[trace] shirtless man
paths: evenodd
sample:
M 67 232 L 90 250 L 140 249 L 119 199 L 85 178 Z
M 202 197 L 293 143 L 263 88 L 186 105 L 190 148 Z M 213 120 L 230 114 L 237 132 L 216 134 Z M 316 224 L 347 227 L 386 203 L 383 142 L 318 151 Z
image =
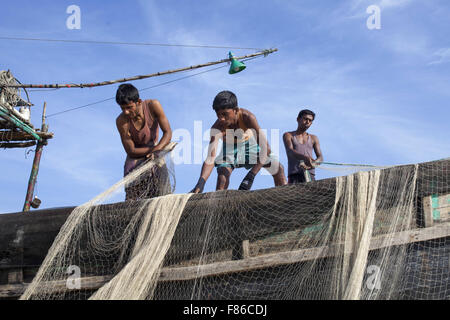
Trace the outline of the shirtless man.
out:
M 315 113 L 307 109 L 300 111 L 297 120 L 298 126 L 296 131 L 287 132 L 283 134 L 283 139 L 288 159 L 288 184 L 307 182 L 307 178 L 308 174 L 313 182 L 315 179 L 315 172 L 316 162 L 322 162 L 323 158 L 318 137 L 312 134 L 308 134 L 307 131 L 315 118 Z M 314 150 L 316 157 L 315 161 L 312 157 L 312 151 Z
M 196 193 L 202 193 L 206 181 L 209 177 L 214 167 L 217 167 L 218 174 L 216 190 L 224 190 L 228 188 L 231 174 L 235 168 L 244 167 L 250 170 L 245 177 L 240 185 L 239 190 L 250 190 L 255 177 L 262 167 L 266 168 L 272 175 L 276 186 L 286 185 L 286 180 L 283 167 L 271 153 L 270 147 L 255 117 L 250 111 L 238 107 L 236 95 L 229 91 L 222 91 L 214 98 L 213 107 L 218 118 L 211 128 L 209 149 L 208 150 L 208 157 L 203 164 L 200 177 L 197 184 L 191 192 Z M 221 154 L 216 158 L 217 147 L 220 139 L 224 140 Z
M 127 175 L 147 159 L 152 158 L 157 152 L 161 150 L 170 142 L 172 135 L 172 131 L 159 100 L 141 100 L 137 89 L 132 84 L 121 84 L 117 90 L 116 97 L 116 101 L 123 112 L 116 118 L 116 125 L 120 135 L 122 143 L 127 155 L 124 167 L 124 176 Z M 166 166 L 154 166 L 144 177 L 125 186 L 126 200 L 133 200 L 158 196 L 167 193 L 168 173 Z M 160 127 L 163 133 L 162 138 L 158 142 L 159 129 Z

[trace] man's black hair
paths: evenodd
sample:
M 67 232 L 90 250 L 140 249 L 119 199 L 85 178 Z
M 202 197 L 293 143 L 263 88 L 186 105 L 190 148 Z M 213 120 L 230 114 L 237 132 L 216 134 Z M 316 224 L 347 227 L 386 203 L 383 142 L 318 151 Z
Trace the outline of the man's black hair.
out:
M 126 84 L 121 84 L 118 88 L 116 94 L 116 102 L 120 105 L 125 105 L 131 102 L 137 102 L 139 98 L 139 93 L 137 89 L 132 84 L 124 83 Z
M 312 115 L 313 117 L 313 121 L 315 118 L 315 113 L 313 111 L 306 109 L 302 110 L 301 110 L 298 115 L 298 119 L 302 118 L 302 116 L 306 114 L 307 115 Z
M 213 102 L 213 109 L 216 111 L 222 110 L 224 109 L 237 108 L 238 104 L 237 103 L 237 99 L 236 95 L 232 92 L 230 91 L 221 91 L 221 92 L 217 94 Z

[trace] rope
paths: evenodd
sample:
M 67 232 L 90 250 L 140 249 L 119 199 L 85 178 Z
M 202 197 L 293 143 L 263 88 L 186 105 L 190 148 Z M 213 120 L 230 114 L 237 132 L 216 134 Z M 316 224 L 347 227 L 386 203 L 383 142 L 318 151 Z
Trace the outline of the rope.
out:
M 370 165 L 366 164 L 349 164 L 343 163 L 325 162 L 315 162 L 318 164 L 334 165 L 341 166 L 350 166 L 367 167 L 372 167 L 376 168 L 381 167 L 383 166 Z
M 364 169 L 364 168 L 369 169 L 384 169 L 394 166 L 392 165 L 384 166 L 365 164 L 361 164 L 345 163 L 325 162 L 314 162 L 318 165 L 317 168 L 327 170 L 349 170 L 344 168 L 343 169 L 339 169 L 335 167 L 337 166 L 342 167 L 354 167 Z M 324 167 L 321 165 L 323 165 L 336 166 L 332 168 L 330 167 Z
M 59 39 L 37 38 L 6 37 L 0 36 L 0 40 L 11 40 L 30 41 L 53 42 L 76 43 L 99 44 L 127 45 L 144 46 L 154 46 L 177 47 L 204 48 L 232 49 L 241 50 L 263 50 L 260 48 L 235 47 L 227 46 L 203 45 L 174 44 L 151 43 L 133 42 L 123 42 L 105 41 L 83 40 L 75 40 Z
M 9 70 L 7 71 L 0 71 L 0 84 L 5 84 L 4 88 L 0 88 L 0 95 L 3 96 L 4 101 L 10 105 L 13 106 L 17 105 L 20 99 L 20 94 L 19 89 L 15 88 L 7 88 L 11 85 L 16 85 L 18 84 L 17 79 L 15 79 Z
M 88 87 L 88 88 L 108 85 L 130 81 L 137 80 L 174 73 L 201 68 L 204 67 L 223 63 L 232 61 L 228 58 L 217 61 L 177 69 L 145 75 L 141 75 L 132 77 L 114 80 L 106 81 L 95 83 L 69 84 L 22 84 L 0 83 L 0 87 L 27 88 L 81 88 Z M 278 49 L 269 49 L 264 51 L 239 57 L 235 57 L 235 59 L 239 60 L 258 56 L 262 55 L 266 56 L 271 53 L 278 51 Z

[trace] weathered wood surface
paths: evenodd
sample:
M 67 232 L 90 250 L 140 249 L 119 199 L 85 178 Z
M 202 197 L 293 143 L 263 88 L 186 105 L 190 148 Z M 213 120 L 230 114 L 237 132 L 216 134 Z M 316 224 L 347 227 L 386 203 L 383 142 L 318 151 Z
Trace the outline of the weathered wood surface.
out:
M 197 279 L 203 277 L 212 277 L 274 267 L 334 256 L 338 252 L 342 252 L 337 248 L 343 244 L 334 244 L 336 245 L 311 248 L 299 249 L 295 250 L 275 253 L 253 257 L 247 257 L 241 260 L 225 261 L 208 264 L 183 267 L 167 267 L 162 269 L 159 278 L 159 282 L 182 281 Z M 450 222 L 437 226 L 400 232 L 393 234 L 385 235 L 372 238 L 369 250 L 375 250 L 384 248 L 390 246 L 402 245 L 419 242 L 448 237 L 450 236 Z M 81 290 L 94 290 L 99 288 L 111 279 L 113 276 L 93 276 L 81 278 Z M 10 284 L 0 286 L 0 298 L 17 297 L 23 293 L 28 284 Z M 58 281 L 52 281 L 45 284 L 46 288 L 54 293 L 68 291 L 66 281 L 62 280 Z
M 22 141 L 31 140 L 35 140 L 37 139 L 30 134 L 22 131 L 2 131 L 0 135 L 0 141 L 6 141 L 4 142 L 13 141 Z M 44 139 L 49 139 L 53 138 L 54 134 L 52 133 L 36 131 L 37 135 Z
M 423 208 L 425 224 L 426 227 L 430 227 L 437 223 L 441 223 L 446 221 L 450 221 L 450 193 L 441 195 L 434 194 L 423 198 Z
M 31 141 L 27 142 L 16 142 L 0 142 L 0 148 L 25 148 L 30 147 L 36 145 L 36 141 Z
M 1 214 L 0 219 L 0 283 L 9 283 L 8 275 L 12 269 L 29 268 L 36 268 L 41 264 L 60 229 L 73 208 L 59 208 L 40 210 L 29 213 Z
M 1 117 L 0 120 L 0 129 L 14 129 L 17 127 L 15 126 L 11 123 L 7 121 L 2 119 Z
M 16 284 L 0 285 L 0 299 L 11 298 L 19 298 L 25 291 L 29 285 L 29 283 L 20 283 Z M 113 277 L 109 276 L 96 276 L 92 277 L 84 277 L 80 279 L 81 289 L 84 290 L 95 290 L 99 288 L 109 281 Z M 46 283 L 44 289 L 48 290 L 54 293 L 71 291 L 68 288 L 66 280 L 59 280 L 57 281 L 51 281 Z

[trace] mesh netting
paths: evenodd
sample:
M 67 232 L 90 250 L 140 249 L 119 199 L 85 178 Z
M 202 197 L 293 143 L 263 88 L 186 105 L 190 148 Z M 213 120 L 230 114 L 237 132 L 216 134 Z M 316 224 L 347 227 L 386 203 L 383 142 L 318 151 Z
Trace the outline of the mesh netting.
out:
M 359 172 L 346 176 L 256 191 L 223 191 L 201 194 L 167 194 L 156 198 L 99 205 L 99 200 L 105 202 L 112 191 L 136 178 L 156 164 L 154 160 L 140 167 L 111 189 L 89 203 L 74 210 L 62 228 L 40 269 L 21 299 L 327 299 L 450 299 L 449 270 L 450 229 L 448 217 L 450 159 L 435 162 Z M 74 267 L 80 271 L 76 277 L 67 273 Z
M 7 105 L 11 107 L 16 106 L 20 100 L 20 89 L 12 87 L 1 87 L 2 84 L 7 85 L 14 85 L 18 84 L 17 80 L 13 76 L 9 70 L 8 71 L 0 70 L 0 105 Z

